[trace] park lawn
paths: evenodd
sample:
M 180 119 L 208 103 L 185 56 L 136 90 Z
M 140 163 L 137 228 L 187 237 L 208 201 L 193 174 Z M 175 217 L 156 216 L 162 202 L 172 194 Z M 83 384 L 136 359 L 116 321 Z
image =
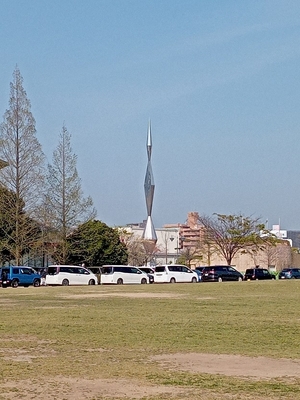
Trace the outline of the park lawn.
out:
M 0 375 L 3 384 L 21 378 L 32 382 L 33 387 L 45 378 L 52 379 L 68 378 L 73 379 L 133 379 L 142 383 L 190 390 L 188 398 L 203 399 L 235 398 L 240 399 L 300 399 L 300 378 L 257 379 L 170 369 L 156 362 L 152 357 L 158 355 L 181 353 L 231 354 L 258 357 L 300 359 L 299 310 L 300 280 L 289 281 L 177 284 L 122 286 L 54 287 L 0 289 L 0 332 L 2 345 L 0 351 Z M 23 398 L 22 387 L 11 389 L 10 398 L 0 394 L 0 399 Z M 152 394 L 142 399 L 169 399 L 167 394 Z M 172 399 L 186 398 L 182 392 L 172 394 Z M 65 394 L 57 393 L 56 398 L 67 398 Z M 93 399 L 107 398 L 94 395 Z

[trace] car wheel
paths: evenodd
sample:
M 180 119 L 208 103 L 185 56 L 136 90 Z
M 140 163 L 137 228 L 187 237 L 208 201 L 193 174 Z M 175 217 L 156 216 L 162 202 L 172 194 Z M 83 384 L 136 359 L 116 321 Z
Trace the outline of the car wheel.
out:
M 218 282 L 222 282 L 223 281 L 222 277 L 218 277 Z
M 142 278 L 141 283 L 142 284 L 147 284 L 147 279 L 146 278 Z
M 68 279 L 64 279 L 62 282 L 62 286 L 68 286 L 69 284 L 69 283 Z
M 88 283 L 88 285 L 95 285 L 95 283 L 94 279 L 90 279 Z
M 239 277 L 238 280 L 240 282 L 244 279 L 241 277 Z
M 13 288 L 17 288 L 19 284 L 18 281 L 19 280 L 14 279 L 11 284 L 11 285 Z
M 40 285 L 40 280 L 39 279 L 35 279 L 33 283 L 34 288 L 35 287 L 39 287 Z
M 117 281 L 118 286 L 119 285 L 122 285 L 123 283 L 123 281 L 120 277 Z
M 194 283 L 198 282 L 197 281 L 197 278 L 195 277 L 193 277 L 191 282 Z
M 170 283 L 176 283 L 176 280 L 173 276 L 170 280 Z

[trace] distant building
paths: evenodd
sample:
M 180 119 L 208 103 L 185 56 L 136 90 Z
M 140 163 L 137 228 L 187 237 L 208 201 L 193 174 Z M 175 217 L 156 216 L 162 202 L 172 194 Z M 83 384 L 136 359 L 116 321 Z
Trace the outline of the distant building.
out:
M 180 247 L 183 251 L 188 248 L 193 248 L 198 247 L 201 238 L 203 234 L 203 228 L 198 222 L 199 214 L 196 212 L 189 212 L 187 220 L 184 224 L 168 224 L 164 225 L 164 228 L 171 229 L 175 227 L 179 228 L 180 240 Z
M 292 231 L 288 230 L 287 233 L 287 239 L 291 240 L 291 246 L 300 250 L 300 231 Z
M 153 254 L 153 258 L 152 263 L 157 265 L 168 264 L 173 264 L 177 262 L 177 259 L 180 253 L 180 239 L 179 229 L 177 226 L 169 228 L 155 228 L 157 240 Z M 144 230 L 143 223 L 138 223 L 134 224 L 128 224 L 124 227 L 122 229 L 126 230 L 130 234 L 134 235 L 138 239 L 143 240 L 143 234 Z
M 176 263 L 181 253 L 186 251 L 189 249 L 195 249 L 199 247 L 199 244 L 203 234 L 203 229 L 198 222 L 199 214 L 196 212 L 190 212 L 185 223 L 169 224 L 164 225 L 162 228 L 156 228 L 157 241 L 153 258 L 153 262 L 156 264 L 172 264 Z M 123 228 L 129 233 L 131 233 L 138 238 L 142 239 L 143 232 L 146 220 L 141 223 L 134 223 L 128 224 Z M 200 264 L 195 262 L 195 266 Z

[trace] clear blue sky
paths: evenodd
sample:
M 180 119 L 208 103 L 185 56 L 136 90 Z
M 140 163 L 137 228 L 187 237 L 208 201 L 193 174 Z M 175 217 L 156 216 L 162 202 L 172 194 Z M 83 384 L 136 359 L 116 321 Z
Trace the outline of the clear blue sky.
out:
M 282 229 L 300 229 L 300 1 L 278 0 L 65 0 L 0 0 L 1 12 L 0 37 L 0 116 L 4 115 L 9 99 L 9 85 L 15 65 L 20 69 L 36 121 L 37 135 L 49 160 L 57 143 L 59 133 L 64 122 L 72 136 L 73 151 L 78 155 L 78 168 L 85 195 L 92 195 L 99 219 L 111 226 L 141 221 L 147 217 L 143 186 L 147 160 L 146 144 L 148 119 L 152 121 L 152 164 L 156 187 L 153 208 L 154 226 L 159 227 L 166 223 L 184 222 L 190 210 L 209 215 L 215 213 L 239 213 L 256 216 L 269 221 L 269 228 L 280 220 Z

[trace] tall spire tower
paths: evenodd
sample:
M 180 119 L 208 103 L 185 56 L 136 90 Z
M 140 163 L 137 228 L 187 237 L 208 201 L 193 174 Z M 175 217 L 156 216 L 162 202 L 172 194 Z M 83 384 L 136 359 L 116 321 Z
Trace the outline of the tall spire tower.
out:
M 154 193 L 155 186 L 154 181 L 152 170 L 151 161 L 152 145 L 151 128 L 151 121 L 149 120 L 147 139 L 147 150 L 148 160 L 145 178 L 144 185 L 145 197 L 146 201 L 147 213 L 147 219 L 146 226 L 143 233 L 143 237 L 146 250 L 150 253 L 154 250 L 155 245 L 157 241 L 157 238 L 151 215 L 152 213 L 152 209 Z

